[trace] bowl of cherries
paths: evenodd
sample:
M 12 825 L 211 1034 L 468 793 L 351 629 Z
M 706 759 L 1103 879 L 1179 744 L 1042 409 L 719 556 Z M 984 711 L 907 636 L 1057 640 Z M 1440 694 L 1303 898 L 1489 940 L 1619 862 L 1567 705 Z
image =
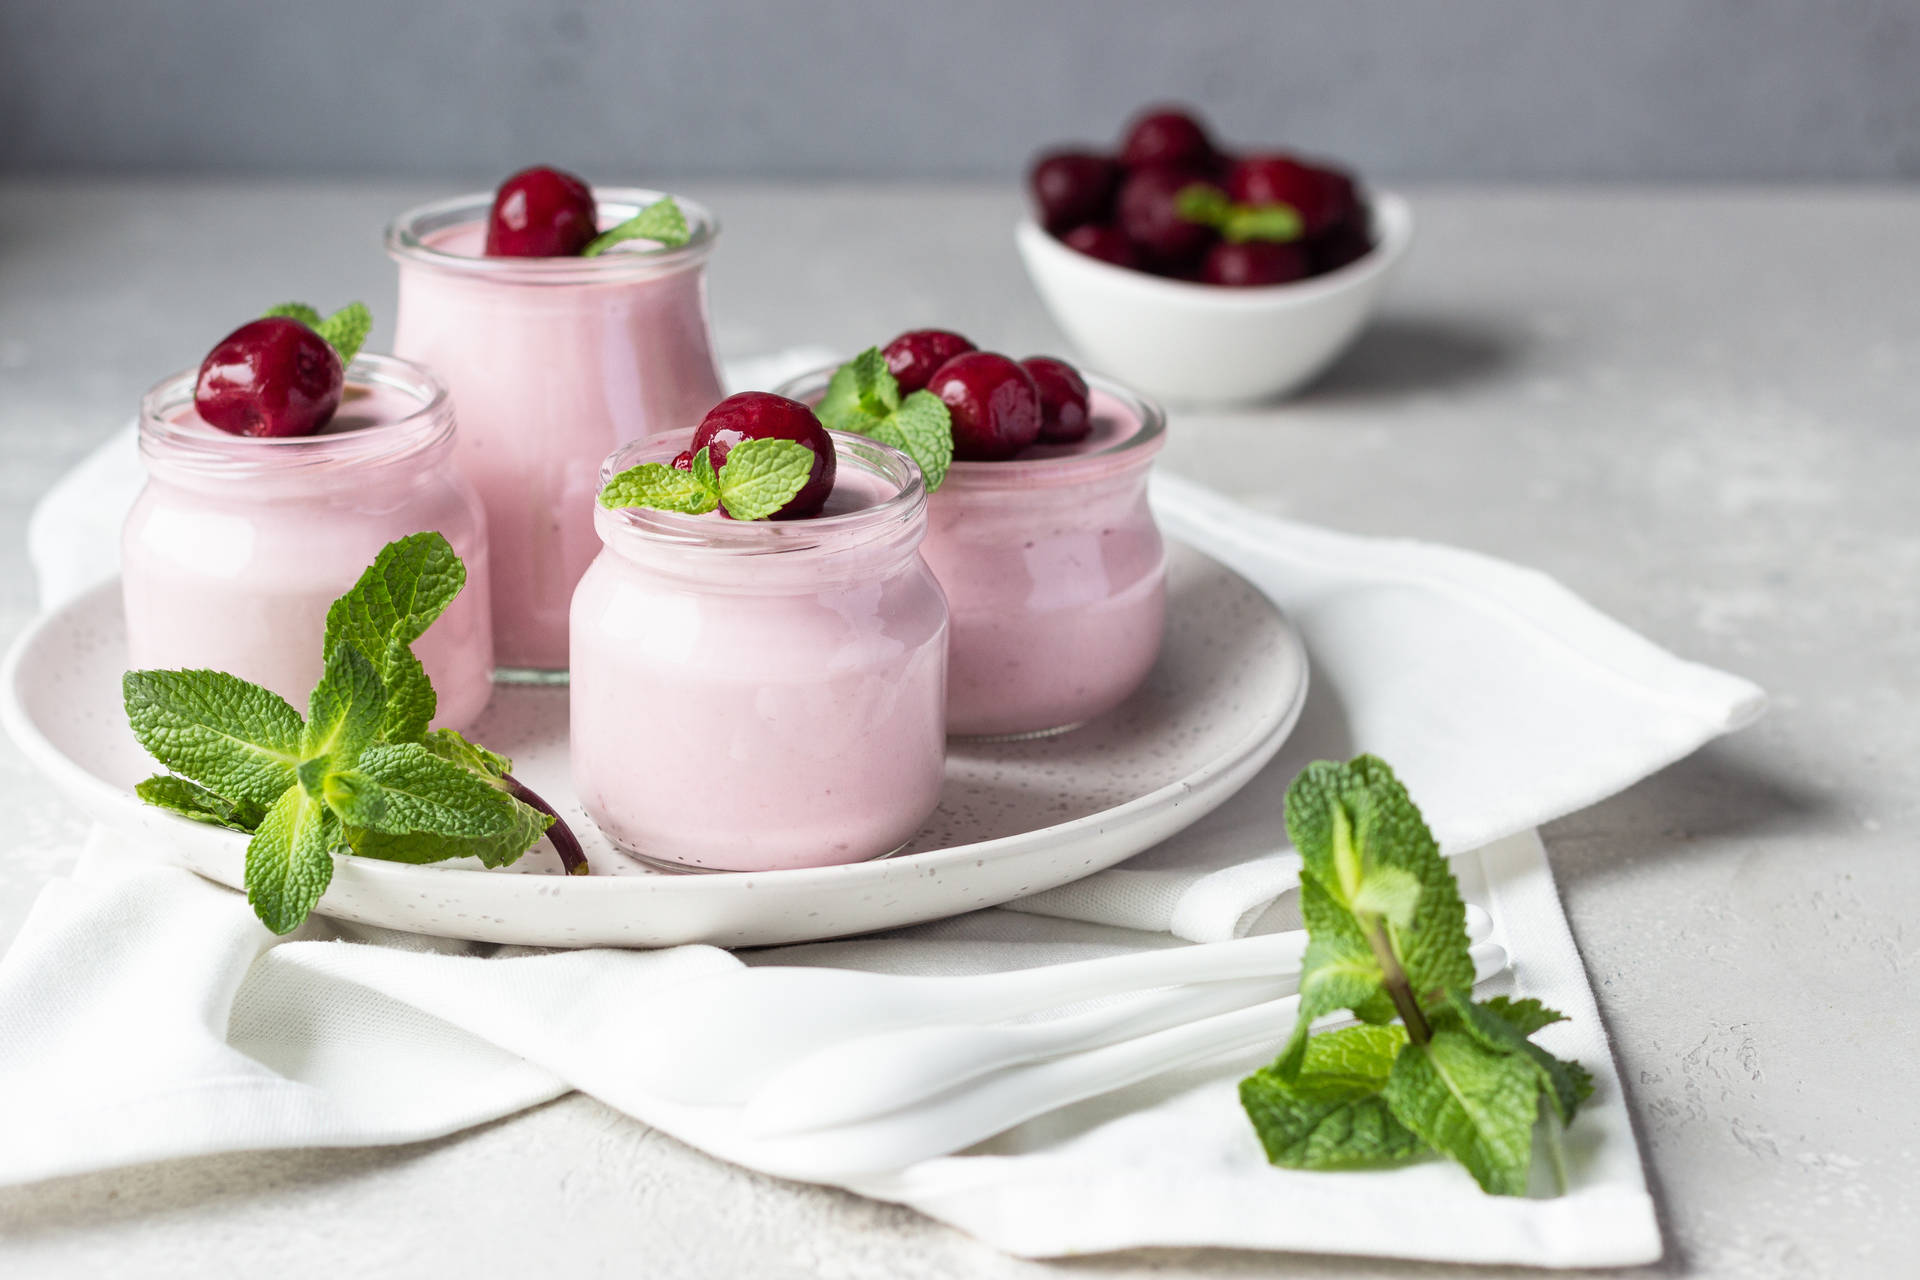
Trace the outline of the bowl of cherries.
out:
M 1366 189 L 1340 168 L 1277 150 L 1231 152 L 1220 147 L 1191 112 L 1162 105 L 1134 117 L 1116 154 L 1064 147 L 1036 155 L 1027 174 L 1032 210 L 1016 227 L 1016 242 L 1029 276 L 1056 321 L 1091 364 L 1166 398 L 1191 403 L 1236 403 L 1271 399 L 1297 390 L 1330 365 L 1360 332 L 1412 238 L 1412 217 L 1406 202 L 1392 193 Z

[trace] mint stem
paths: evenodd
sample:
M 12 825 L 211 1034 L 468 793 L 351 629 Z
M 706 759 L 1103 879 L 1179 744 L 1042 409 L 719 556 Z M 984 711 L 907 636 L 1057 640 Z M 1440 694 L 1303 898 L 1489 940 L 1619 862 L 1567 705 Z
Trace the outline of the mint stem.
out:
M 555 819 L 546 834 L 562 861 L 567 875 L 590 875 L 590 869 L 579 841 L 558 811 L 540 796 L 510 774 L 505 774 L 501 779 L 509 793 L 522 802 Z
M 1416 1045 L 1426 1045 L 1431 1039 L 1431 1028 L 1395 951 L 1378 917 L 1362 917 L 1361 922 L 1368 942 L 1382 968 L 1384 985 L 1406 1028 L 1410 1041 Z

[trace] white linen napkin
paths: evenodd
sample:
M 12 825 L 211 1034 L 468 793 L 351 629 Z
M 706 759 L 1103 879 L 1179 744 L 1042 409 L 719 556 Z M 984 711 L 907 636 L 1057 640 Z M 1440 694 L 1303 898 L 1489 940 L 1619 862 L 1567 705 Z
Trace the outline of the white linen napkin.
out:
M 1163 477 L 1154 494 L 1166 530 L 1233 564 L 1286 607 L 1307 638 L 1315 685 L 1303 722 L 1275 767 L 1197 827 L 1116 869 L 1016 905 L 881 936 L 756 953 L 751 960 L 941 973 L 1016 968 L 1147 945 L 1244 934 L 1292 883 L 1297 864 L 1281 842 L 1279 791 L 1301 761 L 1371 749 L 1395 763 L 1514 958 L 1511 985 L 1572 1015 L 1541 1040 L 1594 1069 L 1600 1090 L 1568 1134 L 1570 1191 L 1556 1200 L 1485 1197 L 1460 1170 L 1439 1161 L 1366 1174 L 1303 1174 L 1267 1167 L 1238 1108 L 1233 1082 L 1272 1050 L 1162 1077 L 1021 1125 L 976 1149 L 844 1185 L 918 1208 L 1012 1252 L 1045 1257 L 1145 1245 L 1214 1245 L 1564 1266 L 1632 1264 L 1659 1256 L 1659 1236 L 1612 1061 L 1533 826 L 1619 789 L 1758 714 L 1762 695 L 1748 682 L 1679 661 L 1607 620 L 1543 577 L 1460 551 L 1345 536 L 1259 517 L 1198 486 Z M 465 946 L 318 921 L 280 942 L 255 923 L 243 898 L 95 833 L 73 876 L 48 885 L 0 971 L 0 1185 L 172 1156 L 265 1147 L 403 1142 L 446 1134 L 576 1088 L 727 1160 L 806 1178 L 742 1132 L 731 1109 L 680 1107 L 638 1091 L 621 1064 L 663 1048 L 623 1016 L 636 990 L 741 963 L 717 948 L 553 953 Z M 48 607 L 113 571 L 120 513 L 138 486 L 137 460 L 127 436 L 111 441 L 46 496 L 29 538 Z M 1402 1227 L 1383 1239 L 1374 1214 L 1388 1196 Z

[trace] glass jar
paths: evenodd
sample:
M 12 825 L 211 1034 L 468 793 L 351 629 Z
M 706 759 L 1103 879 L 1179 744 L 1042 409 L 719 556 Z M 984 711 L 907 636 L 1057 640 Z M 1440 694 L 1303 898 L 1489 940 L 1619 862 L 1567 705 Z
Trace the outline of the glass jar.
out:
M 386 247 L 400 269 L 396 352 L 430 366 L 449 384 L 462 422 L 455 457 L 485 504 L 492 548 L 495 645 L 503 679 L 562 679 L 568 659 L 568 611 L 572 590 L 599 548 L 591 519 L 599 464 L 625 442 L 695 423 L 723 395 L 708 326 L 704 267 L 718 234 L 718 223 L 701 205 L 676 197 L 692 232 L 685 247 L 645 250 L 635 243 L 592 258 L 488 258 L 482 252 L 491 195 L 469 195 L 411 210 L 387 228 Z M 614 226 L 660 198 L 663 193 L 621 188 L 595 190 L 602 227 Z
M 614 843 L 645 860 L 705 870 L 768 870 L 853 863 L 886 854 L 907 843 L 937 806 L 944 774 L 947 608 L 939 587 L 917 550 L 927 529 L 925 485 L 906 456 L 870 440 L 837 434 L 838 474 L 824 515 L 807 520 L 747 522 L 650 510 L 593 508 L 603 548 L 574 592 L 571 623 L 571 752 L 575 788 L 587 811 Z M 669 461 L 691 438 L 686 432 L 627 446 L 605 462 L 602 481 L 636 464 Z
M 123 587 L 130 662 L 134 668 L 209 668 L 226 671 L 275 691 L 303 712 L 321 673 L 326 612 L 391 541 L 414 532 L 440 531 L 468 567 L 466 588 L 414 646 L 439 695 L 435 725 L 464 729 L 478 716 L 490 697 L 492 664 L 487 530 L 477 494 L 452 464 L 456 424 L 447 390 L 429 371 L 402 359 L 366 354 L 348 364 L 342 404 L 325 433 L 305 437 L 261 438 L 230 435 L 205 424 L 194 410 L 195 370 L 163 380 L 141 401 L 140 450 L 149 477 L 123 529 Z
M 929 531 L 921 552 L 945 591 L 951 614 L 948 720 L 950 734 L 972 737 L 1025 737 L 1064 732 L 1119 706 L 1143 682 L 1159 652 L 1165 615 L 1165 551 L 1146 497 L 1150 466 L 1165 442 L 1165 412 L 1151 400 L 1098 375 L 1086 374 L 1094 429 L 1076 445 L 1033 445 L 1012 461 L 954 462 L 941 488 L 929 497 Z M 831 375 L 830 368 L 795 378 L 779 394 L 817 404 Z

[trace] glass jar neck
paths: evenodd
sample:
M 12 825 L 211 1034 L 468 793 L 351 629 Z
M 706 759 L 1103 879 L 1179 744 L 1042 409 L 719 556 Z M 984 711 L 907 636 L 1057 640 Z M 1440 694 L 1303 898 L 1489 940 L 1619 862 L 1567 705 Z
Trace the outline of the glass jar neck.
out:
M 835 432 L 838 491 L 851 483 L 874 486 L 882 494 L 878 501 L 838 514 L 796 520 L 733 521 L 716 513 L 694 516 L 643 508 L 608 509 L 595 503 L 595 528 L 609 551 L 644 570 L 707 590 L 737 592 L 805 590 L 825 583 L 875 577 L 891 572 L 915 555 L 927 529 L 927 495 L 918 470 L 904 454 L 867 438 Z M 633 442 L 610 456 L 601 466 L 600 487 L 622 471 L 647 463 L 667 463 L 689 445 L 691 432 L 681 431 Z
M 686 219 L 690 235 L 686 245 L 648 248 L 641 242 L 630 242 L 593 257 L 522 258 L 485 256 L 480 250 L 493 200 L 492 194 L 472 193 L 417 207 L 399 216 L 387 227 L 385 242 L 388 253 L 405 271 L 415 268 L 472 279 L 531 286 L 609 284 L 658 278 L 702 267 L 721 230 L 716 216 L 702 204 L 679 196 L 673 197 Z M 602 230 L 610 229 L 670 194 L 640 188 L 596 188 L 594 194 Z M 455 251 L 445 246 L 448 239 L 464 229 L 475 234 L 473 251 Z
M 266 438 L 232 435 L 208 426 L 193 413 L 197 370 L 182 371 L 158 384 L 142 398 L 138 445 L 144 462 L 153 477 L 187 487 L 279 498 L 296 491 L 315 491 L 405 481 L 450 455 L 455 427 L 451 398 L 442 382 L 425 367 L 389 355 L 357 356 L 344 371 L 347 389 L 389 394 L 406 406 L 398 417 L 356 428 L 301 437 Z

